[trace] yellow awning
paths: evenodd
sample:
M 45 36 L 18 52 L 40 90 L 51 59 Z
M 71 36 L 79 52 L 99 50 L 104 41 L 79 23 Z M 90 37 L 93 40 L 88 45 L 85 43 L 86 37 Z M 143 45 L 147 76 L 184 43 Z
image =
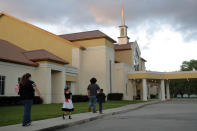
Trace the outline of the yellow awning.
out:
M 197 78 L 197 71 L 187 71 L 171 72 L 159 72 L 143 71 L 135 71 L 137 72 L 129 73 L 127 76 L 128 79 L 168 79 L 166 80 L 171 79 L 188 79 Z

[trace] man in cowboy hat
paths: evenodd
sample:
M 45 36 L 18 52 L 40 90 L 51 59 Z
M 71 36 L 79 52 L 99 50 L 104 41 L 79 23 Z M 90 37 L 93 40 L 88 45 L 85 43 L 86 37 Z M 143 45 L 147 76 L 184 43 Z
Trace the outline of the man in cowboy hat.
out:
M 97 82 L 96 77 L 95 79 L 94 77 L 90 79 L 90 83 L 87 89 L 88 91 L 89 102 L 89 106 L 88 111 L 91 112 L 91 108 L 93 105 L 93 113 L 96 113 L 96 106 L 97 98 L 96 100 L 97 93 L 100 89 L 100 87 L 95 83 Z

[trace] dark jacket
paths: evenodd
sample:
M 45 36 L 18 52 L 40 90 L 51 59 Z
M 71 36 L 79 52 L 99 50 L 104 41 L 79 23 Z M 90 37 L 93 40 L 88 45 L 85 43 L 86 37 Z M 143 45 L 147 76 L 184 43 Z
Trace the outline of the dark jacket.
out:
M 35 93 L 33 92 L 35 92 L 33 86 L 34 88 L 35 84 L 33 81 L 29 80 L 28 79 L 26 83 L 25 84 L 25 85 L 20 84 L 19 87 L 19 94 L 21 99 L 24 100 L 30 100 L 34 98 Z
M 106 97 L 104 93 L 98 93 L 97 96 L 97 102 L 101 103 L 105 102 L 105 97 Z

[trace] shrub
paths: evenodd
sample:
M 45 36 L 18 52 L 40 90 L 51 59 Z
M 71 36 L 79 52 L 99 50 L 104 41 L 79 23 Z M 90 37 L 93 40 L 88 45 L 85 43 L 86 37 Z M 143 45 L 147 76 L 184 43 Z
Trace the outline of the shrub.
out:
M 35 96 L 37 97 L 34 97 L 34 104 L 42 104 L 43 102 L 42 98 L 41 100 L 39 96 Z
M 89 101 L 89 99 L 87 95 L 73 95 L 72 97 L 72 101 L 75 102 L 85 102 Z
M 22 102 L 20 97 L 18 96 L 0 96 L 0 106 L 4 106 L 17 105 L 22 105 Z M 33 101 L 35 105 L 36 104 L 41 104 L 44 102 L 39 98 L 41 97 L 35 96 Z
M 156 99 L 158 97 L 156 95 L 152 94 L 150 96 L 151 99 Z
M 107 100 L 122 100 L 123 96 L 123 94 L 121 93 L 109 93 L 107 96 Z

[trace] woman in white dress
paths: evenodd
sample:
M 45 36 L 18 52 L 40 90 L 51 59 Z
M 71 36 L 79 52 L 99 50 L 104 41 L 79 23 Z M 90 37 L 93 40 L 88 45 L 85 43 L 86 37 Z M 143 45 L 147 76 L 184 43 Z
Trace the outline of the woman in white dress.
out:
M 65 100 L 63 104 L 62 111 L 64 111 L 62 118 L 63 117 L 64 120 L 65 118 L 66 112 L 69 112 L 69 119 L 73 119 L 71 117 L 72 111 L 74 111 L 74 108 L 72 102 L 72 93 L 71 93 L 69 88 L 67 86 L 65 89 L 65 94 L 64 92 L 65 98 Z

